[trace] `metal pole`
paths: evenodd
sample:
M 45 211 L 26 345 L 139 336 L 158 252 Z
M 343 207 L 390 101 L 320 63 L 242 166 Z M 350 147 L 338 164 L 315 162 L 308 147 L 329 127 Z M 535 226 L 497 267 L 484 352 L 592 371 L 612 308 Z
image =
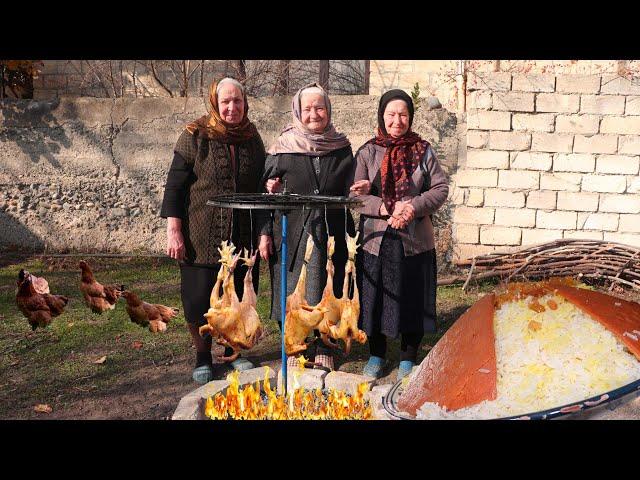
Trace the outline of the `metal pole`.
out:
M 281 259 L 281 295 L 280 299 L 281 307 L 281 330 L 282 336 L 281 347 L 282 369 L 283 389 L 285 396 L 287 392 L 287 356 L 285 350 L 285 326 L 287 286 L 287 215 L 286 211 L 282 211 L 282 224 Z

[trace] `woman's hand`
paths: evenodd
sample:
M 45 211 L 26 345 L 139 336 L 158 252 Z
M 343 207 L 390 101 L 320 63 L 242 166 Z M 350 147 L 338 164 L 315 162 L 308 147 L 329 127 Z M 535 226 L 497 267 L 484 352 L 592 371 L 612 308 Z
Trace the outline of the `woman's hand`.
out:
M 172 217 L 168 218 L 167 231 L 167 248 L 166 252 L 168 256 L 179 261 L 184 259 L 186 251 L 184 241 L 184 239 L 181 228 L 181 219 Z
M 265 187 L 268 193 L 277 193 L 281 191 L 282 189 L 282 185 L 281 180 L 278 176 L 274 178 L 270 179 L 269 178 L 265 184 Z
M 401 229 L 405 228 L 411 222 L 415 216 L 415 210 L 409 201 L 399 201 L 395 203 L 394 212 L 388 220 L 389 225 L 396 229 Z
M 365 179 L 354 182 L 354 183 L 350 188 L 350 191 L 355 193 L 356 196 L 369 194 L 370 188 L 371 186 L 371 182 Z
M 258 249 L 260 253 L 260 257 L 264 260 L 268 260 L 270 255 L 273 255 L 274 251 L 272 238 L 268 235 L 261 235 L 259 244 Z

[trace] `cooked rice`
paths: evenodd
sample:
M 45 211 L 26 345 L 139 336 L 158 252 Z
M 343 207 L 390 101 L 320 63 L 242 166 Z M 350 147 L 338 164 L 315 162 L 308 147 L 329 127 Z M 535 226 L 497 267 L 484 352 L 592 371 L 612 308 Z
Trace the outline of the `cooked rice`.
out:
M 436 404 L 428 402 L 422 405 L 416 414 L 419 419 L 483 419 L 498 418 L 535 412 L 576 402 L 604 393 L 632 382 L 640 378 L 640 363 L 611 332 L 571 303 L 556 295 L 546 295 L 537 300 L 546 307 L 548 299 L 553 299 L 557 304 L 557 310 L 547 309 L 539 314 L 527 307 L 533 297 L 505 303 L 496 311 L 494 321 L 496 344 L 497 374 L 497 399 L 453 411 L 447 411 Z M 530 328 L 529 323 L 534 320 L 542 325 L 540 329 Z

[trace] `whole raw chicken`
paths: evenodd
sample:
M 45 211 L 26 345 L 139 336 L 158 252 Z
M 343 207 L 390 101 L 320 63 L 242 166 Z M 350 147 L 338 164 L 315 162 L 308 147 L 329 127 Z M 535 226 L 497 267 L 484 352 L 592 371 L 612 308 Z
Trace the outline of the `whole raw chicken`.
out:
M 287 297 L 285 323 L 285 351 L 287 355 L 292 356 L 300 353 L 307 349 L 309 343 L 305 341 L 312 330 L 318 327 L 328 309 L 319 305 L 313 306 L 309 306 L 305 298 L 306 284 L 307 264 L 311 258 L 313 247 L 313 240 L 310 235 L 307 240 L 305 255 L 303 264 L 298 282 L 294 291 Z
M 83 260 L 78 263 L 82 271 L 80 289 L 83 295 L 84 300 L 93 312 L 101 314 L 107 310 L 114 309 L 117 301 L 125 288 L 124 285 L 112 285 L 106 286 L 96 281 L 92 270 L 86 262 Z
M 70 300 L 65 296 L 46 293 L 40 293 L 36 290 L 33 280 L 34 277 L 25 270 L 20 270 L 18 278 L 18 290 L 16 296 L 16 302 L 19 309 L 27 319 L 33 331 L 38 327 L 44 327 L 50 324 L 53 318 L 61 314 Z
M 358 232 L 355 237 L 347 236 L 348 259 L 345 268 L 345 277 L 343 287 L 343 295 L 340 300 L 341 306 L 340 320 L 338 324 L 329 326 L 329 336 L 334 339 L 342 339 L 345 344 L 345 354 L 349 354 L 353 339 L 362 344 L 367 341 L 367 337 L 366 333 L 358 328 L 357 324 L 360 312 L 359 293 L 355 279 L 356 273 L 355 258 L 357 247 Z M 353 296 L 350 300 L 348 294 L 350 282 L 353 284 Z
M 253 287 L 252 271 L 257 255 L 257 251 L 250 258 L 245 248 L 243 257 L 237 254 L 231 258 L 231 254 L 235 248 L 232 244 L 228 245 L 224 242 L 220 250 L 222 265 L 218 273 L 217 279 L 211 294 L 209 311 L 204 315 L 208 323 L 199 329 L 201 335 L 210 334 L 219 344 L 233 348 L 233 355 L 218 357 L 224 361 L 234 361 L 239 355 L 241 350 L 251 349 L 261 337 L 262 331 L 261 323 L 256 310 L 257 297 Z M 240 301 L 235 290 L 233 276 L 238 260 L 243 260 L 248 269 L 244 279 L 244 291 L 242 301 Z M 218 292 L 222 283 L 222 295 Z
M 126 299 L 127 305 L 126 310 L 131 320 L 135 323 L 144 327 L 148 327 L 151 332 L 155 333 L 167 330 L 167 323 L 178 314 L 179 309 L 158 304 L 151 304 L 143 301 L 134 293 L 130 291 L 124 291 L 121 296 Z
M 340 319 L 344 305 L 343 298 L 348 298 L 348 294 L 343 286 L 343 295 L 341 299 L 336 298 L 334 292 L 334 283 L 333 279 L 335 272 L 335 268 L 332 259 L 335 249 L 335 238 L 329 235 L 327 245 L 327 262 L 326 266 L 327 276 L 327 280 L 321 300 L 317 306 L 327 309 L 318 327 L 322 341 L 328 346 L 336 349 L 338 345 L 329 339 L 329 327 L 336 325 Z M 345 281 L 345 287 L 349 286 Z

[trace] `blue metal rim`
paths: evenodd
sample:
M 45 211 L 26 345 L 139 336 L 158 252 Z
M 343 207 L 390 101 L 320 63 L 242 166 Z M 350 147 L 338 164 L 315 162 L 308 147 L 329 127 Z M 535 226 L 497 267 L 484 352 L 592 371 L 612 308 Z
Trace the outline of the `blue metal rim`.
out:
M 507 417 L 498 418 L 495 420 L 539 420 L 559 418 L 586 411 L 626 399 L 630 400 L 640 394 L 640 379 L 639 379 L 628 384 L 600 395 L 597 395 L 584 400 L 545 410 Z M 397 407 L 397 401 L 402 391 L 402 379 L 396 383 L 382 399 L 383 408 L 394 418 L 405 420 L 416 420 L 416 418 L 408 413 L 399 411 Z

